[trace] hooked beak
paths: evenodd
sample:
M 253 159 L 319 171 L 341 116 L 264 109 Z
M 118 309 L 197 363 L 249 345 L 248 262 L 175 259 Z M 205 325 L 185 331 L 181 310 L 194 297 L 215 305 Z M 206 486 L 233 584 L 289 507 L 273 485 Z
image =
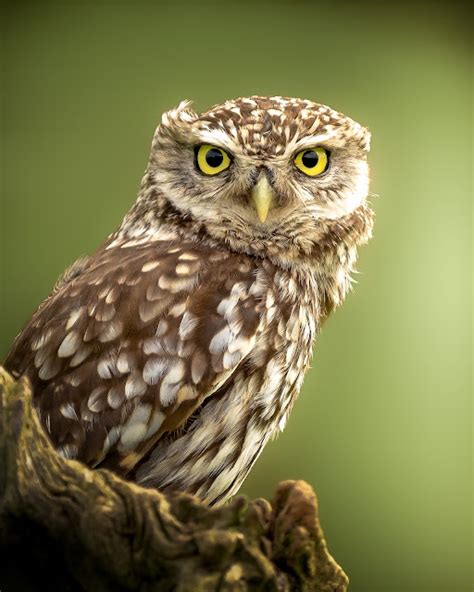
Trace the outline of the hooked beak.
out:
M 274 192 L 268 180 L 267 175 L 263 172 L 261 172 L 257 182 L 252 189 L 251 193 L 251 197 L 259 218 L 262 223 L 264 223 L 268 217 L 268 213 L 273 204 L 275 196 Z

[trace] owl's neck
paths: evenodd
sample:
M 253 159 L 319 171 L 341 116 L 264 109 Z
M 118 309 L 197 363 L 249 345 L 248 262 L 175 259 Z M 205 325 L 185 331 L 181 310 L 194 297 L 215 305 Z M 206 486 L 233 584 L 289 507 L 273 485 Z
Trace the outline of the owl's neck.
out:
M 119 229 L 109 238 L 113 241 L 130 240 L 150 241 L 166 237 L 201 242 L 212 248 L 226 249 L 260 258 L 268 259 L 274 264 L 284 269 L 291 269 L 305 273 L 309 271 L 324 276 L 343 275 L 343 269 L 350 273 L 356 258 L 357 247 L 370 239 L 373 223 L 373 211 L 364 203 L 351 213 L 336 220 L 321 220 L 310 239 L 301 236 L 296 232 L 294 236 L 280 235 L 274 231 L 257 235 L 248 231 L 248 236 L 237 233 L 234 228 L 225 225 L 218 219 L 197 220 L 189 212 L 183 213 L 154 186 L 148 183 L 147 175 L 145 175 L 137 200 L 124 219 Z

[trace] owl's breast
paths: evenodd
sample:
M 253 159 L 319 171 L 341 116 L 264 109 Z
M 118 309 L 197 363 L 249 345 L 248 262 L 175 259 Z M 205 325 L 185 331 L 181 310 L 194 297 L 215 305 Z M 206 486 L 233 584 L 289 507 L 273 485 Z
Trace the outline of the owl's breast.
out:
M 300 282 L 293 274 L 277 272 L 267 296 L 266 319 L 266 328 L 261 338 L 262 346 L 266 352 L 266 359 L 262 367 L 262 381 L 252 405 L 262 424 L 266 424 L 268 430 L 272 433 L 276 430 L 283 431 L 292 406 L 301 388 L 305 374 L 311 362 L 313 343 L 316 334 L 319 306 L 316 285 L 312 282 Z M 250 360 L 258 366 L 261 356 L 258 348 L 250 355 Z
M 315 308 L 316 294 L 310 299 L 308 294 L 275 273 L 269 274 L 265 266 L 257 271 L 253 291 L 260 304 L 261 319 L 254 347 L 226 384 L 203 404 L 182 432 L 174 440 L 166 439 L 158 442 L 148 461 L 137 470 L 136 478 L 141 483 L 164 490 L 177 488 L 189 491 L 212 503 L 222 502 L 237 491 L 269 439 L 279 430 L 283 429 L 294 402 L 299 392 L 311 358 L 312 344 L 316 329 Z M 284 280 L 286 288 L 282 291 L 280 281 Z M 288 285 L 293 294 L 289 298 Z

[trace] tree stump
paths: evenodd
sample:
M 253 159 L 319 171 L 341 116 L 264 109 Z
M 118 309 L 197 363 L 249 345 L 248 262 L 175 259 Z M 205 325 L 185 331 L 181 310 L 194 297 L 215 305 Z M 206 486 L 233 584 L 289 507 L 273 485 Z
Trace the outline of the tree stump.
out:
M 347 590 L 348 578 L 329 553 L 319 522 L 316 496 L 310 486 L 302 481 L 287 481 L 279 484 L 272 504 L 262 499 L 249 502 L 241 495 L 222 507 L 210 508 L 194 497 L 183 493 L 165 494 L 130 483 L 105 470 L 92 470 L 76 461 L 62 459 L 54 450 L 33 408 L 30 387 L 25 379 L 15 380 L 0 367 L 0 573 L 1 592 L 83 591 L 204 592 L 264 591 L 341 592 Z

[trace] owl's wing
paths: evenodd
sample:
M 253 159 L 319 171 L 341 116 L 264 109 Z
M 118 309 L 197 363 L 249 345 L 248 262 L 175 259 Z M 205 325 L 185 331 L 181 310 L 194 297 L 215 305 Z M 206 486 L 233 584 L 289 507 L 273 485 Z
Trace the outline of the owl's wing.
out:
M 198 406 L 224 384 L 252 349 L 262 322 L 262 301 L 258 294 L 254 262 L 245 256 L 203 248 L 193 244 L 158 242 L 142 244 L 138 241 L 103 249 L 88 259 L 80 273 L 62 284 L 40 307 L 17 339 L 6 362 L 6 367 L 16 375 L 26 374 L 33 384 L 35 404 L 55 446 L 67 457 L 79 459 L 93 467 L 101 463 L 123 473 L 128 472 L 163 434 L 180 427 Z

